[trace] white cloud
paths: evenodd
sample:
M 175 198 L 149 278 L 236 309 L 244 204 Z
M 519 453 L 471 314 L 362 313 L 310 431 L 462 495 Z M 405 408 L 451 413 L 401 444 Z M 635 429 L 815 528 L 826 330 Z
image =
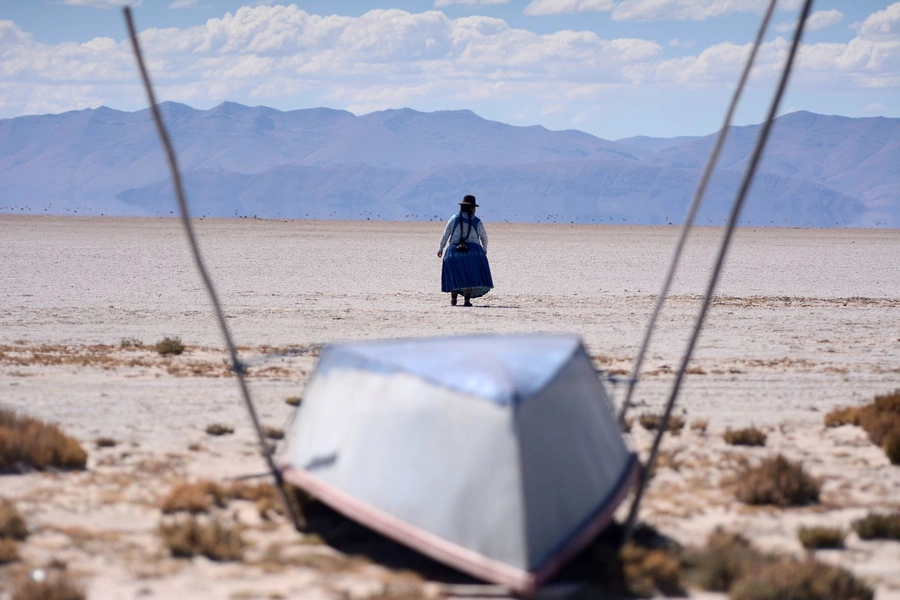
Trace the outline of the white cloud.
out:
M 620 21 L 679 20 L 701 21 L 731 13 L 763 12 L 768 4 L 768 0 L 623 0 L 612 12 L 612 19 Z M 791 0 L 778 3 L 778 9 L 787 10 L 795 8 L 800 4 L 799 0 Z
M 694 47 L 697 43 L 694 41 L 683 41 L 678 38 L 674 38 L 668 42 L 669 47 L 683 48 L 687 48 Z
M 889 6 L 885 9 L 876 12 L 865 19 L 858 29 L 860 36 L 870 39 L 876 39 L 882 41 L 897 41 L 900 37 L 900 1 Z
M 864 107 L 863 111 L 868 114 L 875 114 L 884 112 L 886 108 L 884 104 L 878 103 L 871 103 Z
M 79 6 L 83 6 L 95 8 L 121 8 L 122 6 L 129 5 L 133 7 L 140 6 L 143 0 L 62 0 L 61 3 L 65 5 Z
M 593 11 L 597 12 L 602 11 L 610 11 L 615 7 L 615 3 L 611 0 L 533 0 L 524 8 L 523 13 L 527 15 L 538 16 L 562 14 Z
M 360 112 L 407 105 L 419 107 L 508 106 L 509 113 L 569 118 L 624 90 L 658 94 L 668 90 L 731 90 L 750 49 L 749 44 L 722 43 L 690 51 L 691 55 L 666 59 L 661 44 L 637 38 L 603 39 L 593 32 L 568 30 L 545 34 L 511 27 L 505 20 L 475 15 L 454 19 L 437 10 L 414 14 L 399 10 L 374 10 L 359 16 L 313 15 L 295 6 L 255 6 L 185 29 L 147 29 L 140 36 L 159 96 L 206 108 L 224 100 L 284 107 L 328 105 Z M 73 109 L 104 104 L 131 110 L 143 107 L 144 100 L 127 39 L 96 38 L 85 43 L 42 44 L 11 21 L 0 21 L 0 116 Z M 803 45 L 791 86 L 823 93 L 842 92 L 861 94 L 872 88 L 900 90 L 900 2 L 865 19 L 850 42 Z M 781 37 L 763 44 L 753 76 L 753 85 L 770 84 L 782 66 L 789 42 Z M 683 48 L 692 43 L 674 39 L 668 45 Z
M 172 9 L 177 9 L 190 8 L 196 6 L 198 0 L 174 0 L 168 7 Z
M 435 8 L 441 8 L 453 5 L 462 5 L 472 7 L 477 6 L 492 5 L 507 4 L 510 0 L 435 0 L 434 5 Z
M 839 11 L 835 9 L 826 10 L 813 12 L 807 19 L 806 30 L 811 31 L 820 30 L 833 25 L 839 24 L 843 19 L 843 14 Z M 791 32 L 797 27 L 797 21 L 791 23 L 787 22 L 777 25 L 775 29 L 780 32 Z

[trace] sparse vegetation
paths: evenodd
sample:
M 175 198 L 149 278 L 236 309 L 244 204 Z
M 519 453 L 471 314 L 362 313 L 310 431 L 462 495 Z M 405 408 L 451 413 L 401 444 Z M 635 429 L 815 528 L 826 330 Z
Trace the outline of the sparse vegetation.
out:
M 640 597 L 652 597 L 658 592 L 668 596 L 680 596 L 684 594 L 681 585 L 681 566 L 679 560 L 669 552 L 663 549 L 649 548 L 630 543 L 623 547 L 619 554 L 622 565 L 623 574 L 626 585 L 630 592 Z
M 84 469 L 88 455 L 76 440 L 64 434 L 58 426 L 49 424 L 34 418 L 20 416 L 12 411 L 0 409 L 0 472 L 18 471 L 26 467 L 43 470 L 51 467 L 61 469 Z
M 790 557 L 760 553 L 743 536 L 718 530 L 709 537 L 706 548 L 692 550 L 685 555 L 684 566 L 687 578 L 704 589 L 719 592 L 727 592 L 731 600 L 871 600 L 874 591 L 846 570 L 818 562 L 811 558 L 801 561 Z
M 201 555 L 216 561 L 230 561 L 242 559 L 244 545 L 238 530 L 214 518 L 202 523 L 197 517 L 190 516 L 185 518 L 178 519 L 173 522 L 160 524 L 158 531 L 164 543 L 174 557 L 185 558 Z
M 7 500 L 0 500 L 0 539 L 8 539 L 21 541 L 27 538 L 28 532 L 27 526 L 24 520 L 12 502 Z
M 816 526 L 818 527 L 801 527 L 798 532 L 798 537 L 803 547 L 810 550 L 825 549 L 839 549 L 844 547 L 844 541 L 846 534 L 842 529 L 838 528 Z
M 139 348 L 143 347 L 143 342 L 135 337 L 128 337 L 121 339 L 119 344 L 120 348 L 126 349 L 135 348 Z
M 66 579 L 62 573 L 53 575 L 42 581 L 37 581 L 30 578 L 22 580 L 13 592 L 11 600 L 85 600 L 86 596 L 80 587 Z
M 291 406 L 295 407 L 301 405 L 302 401 L 302 396 L 290 396 L 285 399 L 285 403 Z
M 749 446 L 764 446 L 768 435 L 756 427 L 752 426 L 747 428 L 734 430 L 728 428 L 723 436 L 725 441 L 730 445 Z
M 114 439 L 106 437 L 100 437 L 95 440 L 95 444 L 97 448 L 109 448 L 117 446 L 118 442 Z
M 231 434 L 235 431 L 233 428 L 229 426 L 221 424 L 210 424 L 205 429 L 206 433 L 213 436 L 219 436 Z
M 202 482 L 198 483 L 183 483 L 175 486 L 159 505 L 164 514 L 170 514 L 178 512 L 187 512 L 193 514 L 204 513 L 208 511 L 212 505 L 214 498 L 209 487 L 216 484 L 210 482 Z
M 683 561 L 688 579 L 705 590 L 720 592 L 726 592 L 744 575 L 758 569 L 768 559 L 753 548 L 746 538 L 739 534 L 728 533 L 718 529 L 708 536 L 706 547 L 699 549 L 694 549 L 686 553 Z
M 854 522 L 852 526 L 861 539 L 868 540 L 879 539 L 900 540 L 900 511 L 888 514 L 871 513 L 865 517 Z
M 875 591 L 859 580 L 850 572 L 840 567 L 824 564 L 811 558 L 801 562 L 790 560 L 781 560 L 767 565 L 736 582 L 728 595 L 731 600 L 872 600 Z
M 0 538 L 0 565 L 11 563 L 20 560 L 20 556 L 18 550 L 18 545 L 15 540 L 8 538 Z
M 161 356 L 176 355 L 181 355 L 185 350 L 185 346 L 179 337 L 171 337 L 167 336 L 154 344 L 154 348 Z
M 276 440 L 280 440 L 284 438 L 284 433 L 283 429 L 273 427 L 269 426 L 263 426 L 263 430 L 264 434 L 267 438 Z
M 638 417 L 638 421 L 645 430 L 656 430 L 661 426 L 663 418 L 663 414 L 643 413 Z M 685 422 L 683 418 L 677 415 L 671 415 L 669 420 L 668 431 L 676 436 L 683 429 Z
M 696 419 L 691 423 L 690 428 L 694 431 L 700 434 L 705 434 L 708 428 L 709 420 L 707 419 Z
M 261 516 L 266 517 L 268 512 L 283 513 L 283 506 L 275 486 L 270 483 L 253 484 L 244 482 L 236 482 L 225 484 L 206 480 L 198 482 L 177 484 L 160 503 L 160 508 L 164 514 L 183 512 L 194 514 L 208 513 L 213 507 L 225 507 L 230 500 L 241 500 L 254 502 Z
M 871 404 L 859 407 L 848 407 L 836 409 L 828 413 L 825 417 L 825 427 L 831 427 L 846 425 L 861 426 L 866 432 L 873 443 L 882 448 L 892 464 L 900 465 L 900 388 L 892 393 L 876 396 Z
M 772 458 L 766 459 L 758 467 L 746 469 L 739 478 L 736 493 L 737 499 L 751 505 L 799 506 L 819 502 L 820 484 L 805 471 L 799 462 L 792 462 L 780 454 Z

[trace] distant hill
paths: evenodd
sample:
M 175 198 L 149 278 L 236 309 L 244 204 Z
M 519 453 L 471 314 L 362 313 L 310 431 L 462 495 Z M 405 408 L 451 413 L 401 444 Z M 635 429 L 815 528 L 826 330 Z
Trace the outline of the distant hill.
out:
M 634 136 L 636 137 L 623 138 L 615 141 L 618 143 L 654 152 L 671 148 L 676 147 L 695 140 L 700 139 L 700 136 L 684 136 L 669 138 L 659 138 L 644 136 Z
M 172 102 L 160 105 L 184 172 L 189 201 L 196 215 L 363 219 L 445 219 L 465 192 L 477 195 L 486 219 L 518 221 L 680 223 L 715 136 L 661 139 L 641 137 L 610 141 L 577 131 L 551 131 L 539 126 L 519 127 L 482 119 L 470 111 L 419 112 L 405 108 L 362 115 L 322 108 L 288 111 L 226 103 L 205 111 Z M 125 112 L 104 108 L 0 120 L 0 211 L 67 214 L 169 215 L 175 208 L 171 185 L 149 111 Z M 900 119 L 853 119 L 800 112 L 779 117 L 744 214 L 744 223 L 802 226 L 900 226 Z M 759 126 L 734 127 L 699 222 L 720 223 L 732 199 Z

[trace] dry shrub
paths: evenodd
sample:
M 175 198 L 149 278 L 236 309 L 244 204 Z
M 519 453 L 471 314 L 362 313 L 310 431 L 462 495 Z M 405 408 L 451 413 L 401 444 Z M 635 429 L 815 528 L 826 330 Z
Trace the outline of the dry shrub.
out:
M 718 529 L 708 536 L 706 547 L 690 551 L 685 555 L 684 564 L 689 579 L 703 589 L 718 592 L 727 592 L 737 580 L 746 574 L 758 569 L 769 559 L 755 550 L 747 539 L 739 534 L 734 534 Z
M 834 427 L 847 424 L 861 426 L 874 444 L 882 447 L 892 464 L 900 464 L 900 390 L 896 390 L 892 393 L 876 396 L 871 404 L 859 407 L 850 407 L 837 409 L 827 414 L 825 418 L 825 427 Z
M 36 581 L 29 578 L 22 581 L 13 592 L 10 600 L 85 600 L 86 596 L 80 587 L 66 579 L 63 574 L 56 574 L 43 581 Z
M 663 414 L 643 413 L 638 418 L 639 423 L 647 430 L 657 430 L 661 426 L 663 418 Z M 685 422 L 683 418 L 677 415 L 671 415 L 669 420 L 668 429 L 669 432 L 676 435 L 683 429 Z
M 889 514 L 885 514 L 871 513 L 865 517 L 854 522 L 852 526 L 861 539 L 868 540 L 877 539 L 900 540 L 900 511 Z
M 737 581 L 729 593 L 730 600 L 871 600 L 874 594 L 873 590 L 847 570 L 836 566 L 823 564 L 811 558 L 801 562 L 789 559 L 771 563 Z
M 209 490 L 209 485 L 216 485 L 211 482 L 202 482 L 198 483 L 183 483 L 175 486 L 161 502 L 160 507 L 164 514 L 170 514 L 178 512 L 188 512 L 192 514 L 205 513 L 210 509 L 213 502 L 213 497 Z
M 730 445 L 749 446 L 764 446 L 766 442 L 767 436 L 764 432 L 753 426 L 747 428 L 734 430 L 728 428 L 723 436 L 725 441 Z
M 7 538 L 21 541 L 25 539 L 28 535 L 27 525 L 13 503 L 7 500 L 2 500 L 0 503 L 0 538 Z
M 20 558 L 18 550 L 18 546 L 15 540 L 8 538 L 0 538 L 0 565 L 2 565 L 18 561 Z
M 900 465 L 900 430 L 895 430 L 888 435 L 883 443 L 882 448 L 892 465 Z
M 791 461 L 780 454 L 775 457 L 764 460 L 758 467 L 746 469 L 739 478 L 736 493 L 737 499 L 751 505 L 799 506 L 819 502 L 820 484 L 804 470 L 801 463 Z
M 97 448 L 108 448 L 117 446 L 118 442 L 114 439 L 106 437 L 100 437 L 95 440 L 95 444 Z
M 283 429 L 273 427 L 269 426 L 263 426 L 263 430 L 264 434 L 267 438 L 276 440 L 280 440 L 284 438 L 284 433 Z
M 291 406 L 299 406 L 302 402 L 302 396 L 290 396 L 285 399 L 285 403 Z
M 120 348 L 128 349 L 133 348 L 139 348 L 143 346 L 143 342 L 135 337 L 130 337 L 126 338 L 121 338 L 119 344 Z
M 171 337 L 167 336 L 155 343 L 154 348 L 161 356 L 173 355 L 181 355 L 185 350 L 185 346 L 180 338 L 181 337 Z
M 242 559 L 244 545 L 238 530 L 216 519 L 202 522 L 195 517 L 191 516 L 168 523 L 161 523 L 158 531 L 166 546 L 174 557 L 185 558 L 201 555 L 216 561 L 233 561 Z
M 709 423 L 709 419 L 697 419 L 692 422 L 690 426 L 691 430 L 696 432 L 700 434 L 705 434 L 707 430 Z
M 817 527 L 801 527 L 798 532 L 798 537 L 803 547 L 810 550 L 825 549 L 839 549 L 844 547 L 844 541 L 846 534 L 842 529 L 838 528 L 824 527 L 819 526 Z
M 20 471 L 25 466 L 42 470 L 52 467 L 62 469 L 84 469 L 88 455 L 76 440 L 64 434 L 59 427 L 33 418 L 19 416 L 13 411 L 0 409 L 0 472 Z
M 236 482 L 226 485 L 211 481 L 200 481 L 193 483 L 184 483 L 176 485 L 159 505 L 164 514 L 186 512 L 194 515 L 208 512 L 215 506 L 223 509 L 231 500 L 241 500 L 254 502 L 261 516 L 265 517 L 270 511 L 281 515 L 284 511 L 281 499 L 275 486 L 270 483 L 251 484 L 244 482 Z
M 215 423 L 207 426 L 205 430 L 207 434 L 215 436 L 219 436 L 231 434 L 235 431 L 232 427 L 221 424 Z
M 681 568 L 679 560 L 666 550 L 649 548 L 630 543 L 624 546 L 619 554 L 622 564 L 622 570 L 626 587 L 631 593 L 640 597 L 652 597 L 658 592 L 668 596 L 680 596 L 684 594 L 681 584 Z
M 827 428 L 832 428 L 847 425 L 860 426 L 864 407 L 843 407 L 831 411 L 825 415 L 824 421 Z

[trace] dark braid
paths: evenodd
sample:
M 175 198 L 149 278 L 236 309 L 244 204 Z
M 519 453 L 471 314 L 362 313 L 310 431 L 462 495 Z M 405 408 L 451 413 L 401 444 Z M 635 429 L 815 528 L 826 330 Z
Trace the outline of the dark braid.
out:
M 462 204 L 460 207 L 460 212 L 458 218 L 460 222 L 461 240 L 467 240 L 471 232 L 472 224 L 471 208 Z M 469 216 L 468 222 L 469 226 L 468 232 L 463 233 L 465 230 L 465 222 L 463 219 L 463 214 L 467 213 Z

